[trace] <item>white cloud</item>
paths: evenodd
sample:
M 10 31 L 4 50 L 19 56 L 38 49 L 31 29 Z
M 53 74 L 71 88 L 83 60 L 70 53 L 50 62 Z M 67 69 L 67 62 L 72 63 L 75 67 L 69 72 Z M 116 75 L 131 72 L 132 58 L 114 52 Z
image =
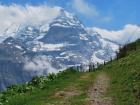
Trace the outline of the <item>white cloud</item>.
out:
M 73 2 L 73 6 L 76 11 L 84 15 L 89 16 L 98 16 L 99 14 L 99 13 L 94 5 L 92 5 L 86 2 L 86 0 L 74 0 Z
M 75 11 L 76 12 L 81 14 L 91 19 L 92 18 L 93 20 L 93 17 L 96 21 L 97 22 L 104 23 L 108 23 L 112 21 L 113 19 L 113 17 L 112 16 L 108 16 L 107 13 L 105 16 L 100 13 L 100 12 L 96 7 L 96 5 L 92 4 L 88 4 L 90 3 L 86 2 L 86 0 L 73 0 L 72 4 L 69 6 L 73 6 L 72 7 Z
M 11 26 L 15 27 L 15 30 L 20 24 L 24 24 L 37 25 L 44 22 L 48 22 L 48 23 L 52 21 L 52 19 L 54 19 L 59 13 L 60 7 L 50 7 L 46 5 L 34 6 L 29 5 L 23 6 L 14 4 L 12 5 L 7 6 L 3 5 L 0 5 L 0 34 L 2 34 L 7 28 Z
M 45 56 L 37 56 L 35 57 L 31 60 L 27 58 L 25 58 L 25 63 L 24 68 L 25 70 L 34 71 L 38 73 L 38 75 L 42 75 L 45 73 L 43 72 L 52 73 L 57 73 L 58 72 L 51 64 L 50 58 L 49 60 L 48 57 L 44 55 Z
M 126 24 L 122 30 L 116 30 L 118 31 L 110 30 L 112 31 L 108 30 L 95 27 L 93 28 L 92 29 L 100 34 L 101 34 L 102 37 L 105 38 L 109 39 L 113 41 L 115 41 L 121 44 L 125 44 L 129 42 L 132 42 L 138 39 L 139 37 L 140 39 L 140 26 L 129 24 L 127 24 L 127 26 Z

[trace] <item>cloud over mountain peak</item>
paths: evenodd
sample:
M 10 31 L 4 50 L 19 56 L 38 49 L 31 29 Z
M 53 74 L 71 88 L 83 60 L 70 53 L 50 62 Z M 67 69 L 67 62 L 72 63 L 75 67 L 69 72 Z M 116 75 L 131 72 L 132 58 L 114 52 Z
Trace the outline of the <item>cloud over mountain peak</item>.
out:
M 62 8 L 55 6 L 56 7 L 51 7 L 46 5 L 34 6 L 29 5 L 23 6 L 14 4 L 12 5 L 7 6 L 5 5 L 0 5 L 0 25 L 1 23 L 0 30 L 0 34 L 1 34 L 9 27 L 13 24 L 16 25 L 25 24 L 25 25 L 29 24 L 32 25 L 30 24 L 36 25 L 40 24 L 44 22 L 48 22 L 48 23 L 52 21 L 60 12 L 60 9 Z

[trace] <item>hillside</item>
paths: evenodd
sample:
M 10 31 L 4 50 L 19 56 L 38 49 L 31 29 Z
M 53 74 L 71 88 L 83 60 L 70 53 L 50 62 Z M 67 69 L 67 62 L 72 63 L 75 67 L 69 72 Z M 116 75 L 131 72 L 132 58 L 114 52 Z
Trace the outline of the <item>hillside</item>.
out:
M 36 77 L 30 82 L 26 84 L 22 85 L 12 86 L 6 91 L 0 94 L 0 97 L 1 105 L 92 105 L 96 103 L 98 105 L 140 105 L 140 51 L 140 42 L 139 40 L 135 43 L 129 44 L 127 48 L 128 48 L 128 51 L 126 56 L 117 60 L 117 59 L 107 63 L 106 65 L 102 65 L 92 72 L 79 72 L 72 69 L 72 68 L 65 71 L 57 74 L 57 75 L 52 74 L 47 77 Z M 130 46 L 132 46 L 136 43 L 136 51 L 132 50 Z

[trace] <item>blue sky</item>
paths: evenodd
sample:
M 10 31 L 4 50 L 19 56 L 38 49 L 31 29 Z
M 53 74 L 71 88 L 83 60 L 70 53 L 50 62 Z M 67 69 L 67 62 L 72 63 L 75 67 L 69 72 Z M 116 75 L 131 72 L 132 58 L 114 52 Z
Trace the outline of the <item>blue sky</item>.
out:
M 24 5 L 28 4 L 33 5 L 40 5 L 45 4 L 51 6 L 60 6 L 67 10 L 76 14 L 86 26 L 88 26 L 93 27 L 91 26 L 114 30 L 122 29 L 126 24 L 133 24 L 140 25 L 140 4 L 140 0 L 0 0 L 1 5 L 6 5 L 17 4 Z

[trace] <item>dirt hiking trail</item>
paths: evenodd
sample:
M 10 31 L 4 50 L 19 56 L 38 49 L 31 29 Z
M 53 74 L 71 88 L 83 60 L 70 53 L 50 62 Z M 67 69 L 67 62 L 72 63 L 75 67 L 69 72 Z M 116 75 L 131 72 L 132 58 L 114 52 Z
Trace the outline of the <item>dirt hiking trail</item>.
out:
M 102 73 L 98 74 L 93 85 L 93 86 L 90 87 L 88 91 L 89 101 L 90 101 L 90 105 L 114 105 L 112 103 L 112 99 L 109 97 L 107 97 L 105 96 L 107 91 L 108 91 L 108 90 L 110 86 L 110 79 L 107 75 L 106 73 Z

